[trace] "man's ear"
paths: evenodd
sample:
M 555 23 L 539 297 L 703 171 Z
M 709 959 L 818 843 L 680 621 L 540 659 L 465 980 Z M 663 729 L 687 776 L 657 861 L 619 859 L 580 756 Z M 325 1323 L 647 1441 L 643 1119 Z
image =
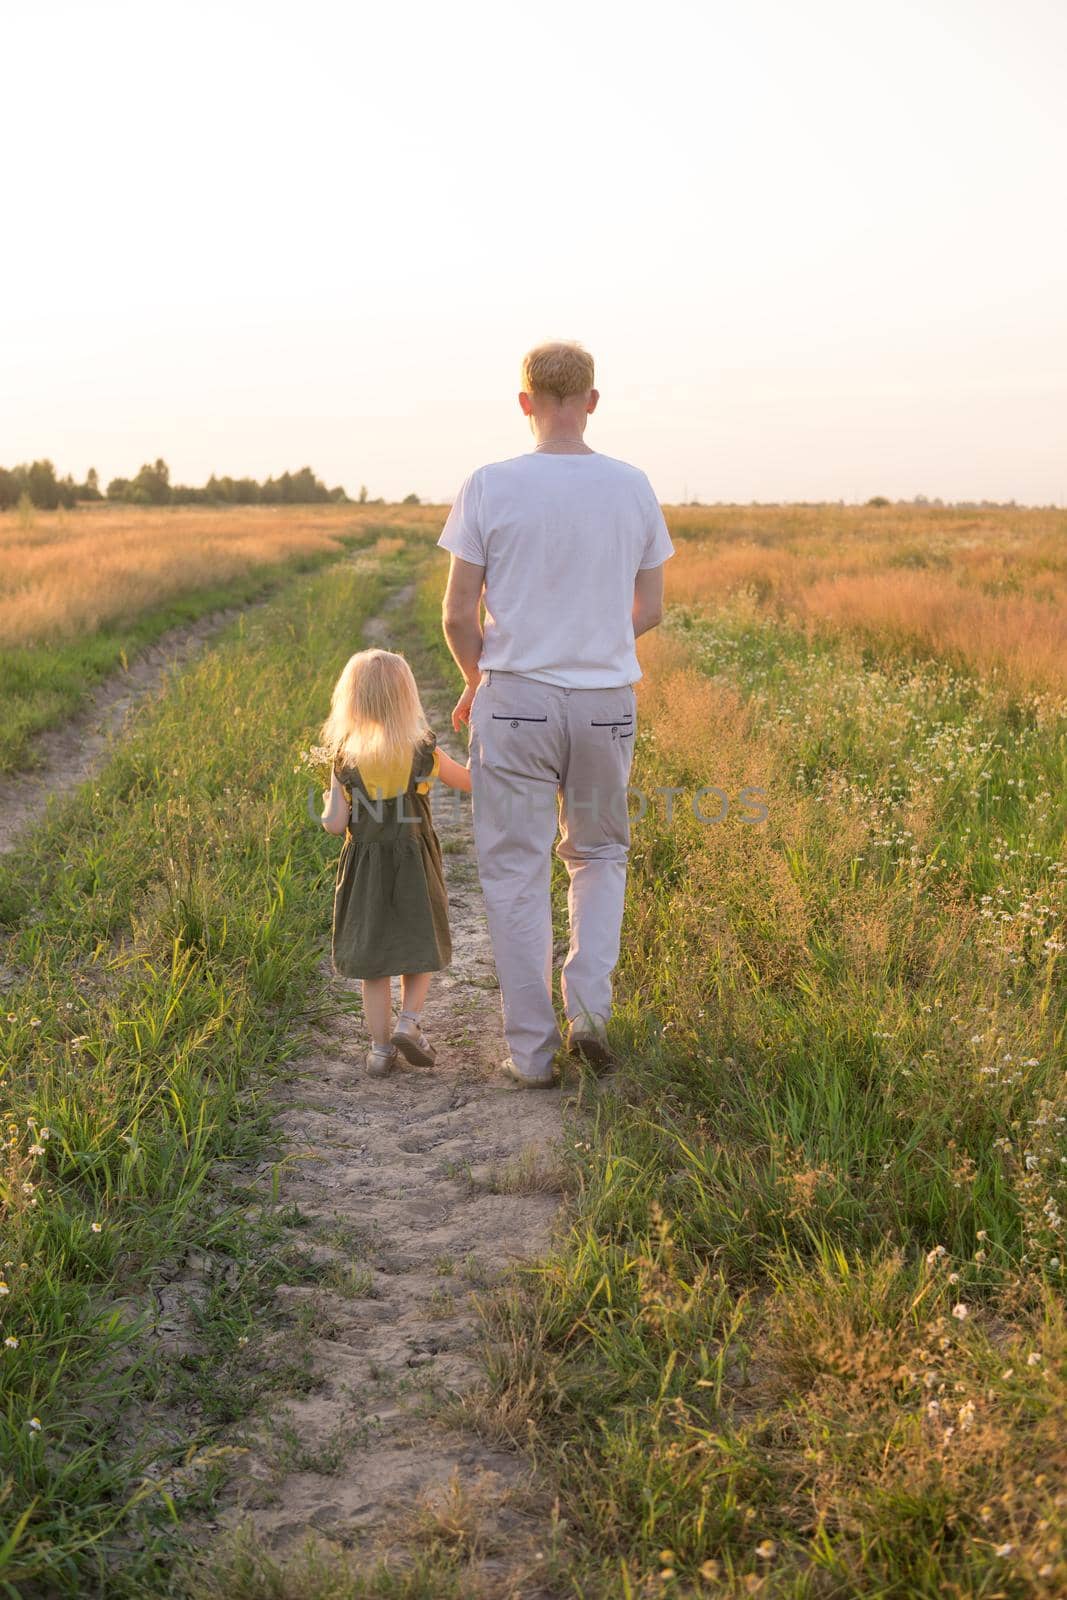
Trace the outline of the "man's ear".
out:
M 520 391 L 518 398 L 520 408 L 525 417 L 529 417 L 532 413 L 532 405 L 529 394 L 525 391 Z
M 598 389 L 594 388 L 590 390 L 587 408 L 588 414 L 592 414 L 595 410 L 600 397 Z

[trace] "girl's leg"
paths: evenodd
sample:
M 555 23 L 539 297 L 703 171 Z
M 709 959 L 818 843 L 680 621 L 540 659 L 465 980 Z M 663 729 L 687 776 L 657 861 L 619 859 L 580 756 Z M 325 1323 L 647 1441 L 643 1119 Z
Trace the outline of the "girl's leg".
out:
M 393 1040 L 400 1052 L 410 1064 L 424 1067 L 433 1066 L 436 1054 L 434 1047 L 421 1031 L 420 1018 L 430 983 L 431 973 L 401 975 L 402 1008 Z
M 431 973 L 421 973 L 419 974 L 406 974 L 401 976 L 401 996 L 402 1014 L 418 1022 L 425 1002 L 432 975 Z
M 384 1045 L 388 1043 L 392 1032 L 392 1007 L 390 981 L 388 977 L 362 980 L 363 1005 L 365 1022 L 375 1044 Z

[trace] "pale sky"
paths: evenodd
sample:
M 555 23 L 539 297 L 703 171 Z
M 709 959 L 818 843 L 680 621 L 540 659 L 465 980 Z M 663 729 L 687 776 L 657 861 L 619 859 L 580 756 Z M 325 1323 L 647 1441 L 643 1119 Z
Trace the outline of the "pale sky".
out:
M 163 454 L 176 480 L 200 483 L 212 470 L 259 477 L 306 463 L 350 492 L 449 499 L 472 467 L 531 447 L 515 398 L 522 350 L 545 337 L 580 338 L 595 354 L 602 402 L 586 436 L 593 447 L 643 465 L 663 500 L 863 499 L 875 493 L 1067 503 L 1067 7 L 1062 0 L 468 0 L 403 3 L 320 0 L 0 0 L 5 72 L 0 107 L 4 244 L 0 253 L 0 465 L 45 454 L 80 479 L 92 463 L 105 480 Z

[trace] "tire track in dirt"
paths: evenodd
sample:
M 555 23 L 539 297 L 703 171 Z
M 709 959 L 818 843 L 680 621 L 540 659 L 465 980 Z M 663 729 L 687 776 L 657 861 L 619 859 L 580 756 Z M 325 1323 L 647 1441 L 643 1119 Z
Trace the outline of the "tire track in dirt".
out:
M 517 1261 L 545 1251 L 559 1206 L 560 1097 L 558 1091 L 523 1092 L 498 1072 L 503 1050 L 497 981 L 474 861 L 469 799 L 436 787 L 434 802 L 450 897 L 454 955 L 450 969 L 434 977 L 425 1013 L 426 1030 L 438 1048 L 437 1064 L 429 1071 L 402 1066 L 384 1081 L 365 1077 L 363 1027 L 345 1014 L 325 1025 L 299 1073 L 281 1092 L 276 1126 L 284 1139 L 279 1161 L 261 1163 L 257 1183 L 262 1203 L 298 1207 L 301 1223 L 291 1239 L 322 1268 L 316 1281 L 279 1285 L 275 1300 L 311 1327 L 312 1392 L 279 1400 L 269 1416 L 241 1429 L 242 1452 L 214 1525 L 219 1532 L 243 1528 L 281 1557 L 310 1540 L 331 1550 L 385 1554 L 403 1563 L 412 1553 L 411 1516 L 418 1507 L 427 1518 L 475 1512 L 469 1593 L 509 1600 L 551 1600 L 544 1582 L 551 1513 L 525 1459 L 431 1415 L 441 1398 L 460 1396 L 480 1378 L 478 1292 Z M 411 589 L 399 590 L 364 631 L 370 643 L 393 646 Z M 430 721 L 449 745 L 451 700 L 441 692 L 424 695 Z M 278 1439 L 300 1440 L 300 1451 L 279 1451 Z
M 51 795 L 64 795 L 89 779 L 103 765 L 113 742 L 134 710 L 161 689 L 171 669 L 186 665 L 233 620 L 266 602 L 253 602 L 249 605 L 228 607 L 207 614 L 193 622 L 167 630 L 135 657 L 128 667 L 105 678 L 92 693 L 86 708 L 57 728 L 42 731 L 34 743 L 39 762 L 33 769 L 0 778 L 0 855 L 15 850 L 20 836 L 44 817 Z

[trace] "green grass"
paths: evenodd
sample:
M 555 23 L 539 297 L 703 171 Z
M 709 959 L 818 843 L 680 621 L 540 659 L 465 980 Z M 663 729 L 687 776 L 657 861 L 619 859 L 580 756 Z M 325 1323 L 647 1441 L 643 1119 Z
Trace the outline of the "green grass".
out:
M 192 591 L 117 626 L 107 626 L 85 637 L 28 647 L 0 649 L 0 703 L 5 711 L 0 733 L 0 774 L 34 765 L 34 741 L 41 732 L 59 725 L 81 710 L 93 689 L 171 628 L 189 624 L 212 612 L 264 598 L 294 574 L 312 571 L 337 557 L 331 553 L 320 556 L 303 556 L 291 562 L 259 569 L 224 585 Z M 370 542 L 380 530 L 366 528 L 342 540 L 350 549 Z
M 316 971 L 328 930 L 330 847 L 305 812 L 306 774 L 294 774 L 297 751 L 313 736 L 337 672 L 384 593 L 377 567 L 345 565 L 289 582 L 270 604 L 238 624 L 135 719 L 127 737 L 95 781 L 61 804 L 19 854 L 0 865 L 1 961 L 8 981 L 0 1027 L 4 1057 L 3 1256 L 8 1293 L 0 1302 L 5 1345 L 0 1366 L 0 1591 L 26 1596 L 169 1594 L 181 1499 L 158 1485 L 184 1449 L 210 1440 L 214 1427 L 242 1412 L 267 1383 L 300 1389 L 298 1350 L 290 1373 L 262 1374 L 241 1340 L 260 1330 L 271 1283 L 269 1223 L 252 1239 L 221 1199 L 219 1164 L 258 1151 L 268 1130 L 270 1085 L 300 1046 L 301 1025 L 329 1004 Z M 195 1244 L 233 1255 L 235 1278 L 213 1285 L 197 1321 L 203 1356 L 161 1370 L 134 1339 L 136 1311 L 157 1268 Z M 137 1425 L 142 1406 L 180 1403 L 191 1433 L 179 1450 Z M 404 574 L 403 556 L 390 565 L 391 582 Z
M 636 784 L 766 788 L 768 823 L 699 826 L 683 798 L 670 823 L 659 801 L 635 829 L 615 1032 L 624 1067 L 616 1083 L 585 1102 L 593 1122 L 572 1161 L 577 1192 L 563 1244 L 491 1304 L 488 1383 L 467 1411 L 491 1437 L 532 1444 L 571 1528 L 566 1592 L 585 1597 L 759 1593 L 771 1597 L 1057 1595 L 1067 1590 L 1067 1328 L 1063 1308 L 1067 1174 L 1067 998 L 1062 949 L 1067 918 L 1067 726 L 1038 699 L 1019 699 L 942 665 L 845 639 L 807 638 L 738 604 L 709 615 L 674 614 L 666 665 L 653 669 L 640 702 Z M 435 583 L 420 602 L 424 628 L 435 627 Z
M 246 1532 L 238 1535 L 205 1573 L 193 1575 L 188 1600 L 296 1600 L 387 1600 L 479 1600 L 484 1590 L 472 1587 L 466 1551 L 449 1548 L 445 1541 L 435 1541 L 404 1565 L 374 1562 L 370 1569 L 360 1557 L 332 1554 L 310 1543 L 304 1550 L 286 1558 L 277 1558 Z
M 658 803 L 635 830 L 616 1034 L 624 1069 L 599 1095 L 584 1087 L 587 1128 L 567 1159 L 568 1229 L 557 1250 L 490 1297 L 486 1381 L 465 1412 L 490 1438 L 531 1447 L 566 1522 L 552 1551 L 550 1591 L 584 1600 L 758 1593 L 770 1599 L 1057 1596 L 1067 1590 L 1067 1326 L 1063 1306 L 1067 1180 L 1067 985 L 1063 984 L 1067 731 L 1059 715 L 940 666 L 844 639 L 809 641 L 737 604 L 712 615 L 680 614 L 642 693 L 635 782 L 765 787 L 769 822 L 701 827 L 683 802 L 670 822 Z M 261 1367 L 255 1348 L 273 1282 L 304 1270 L 277 1216 L 241 1228 L 219 1202 L 218 1162 L 258 1147 L 267 1124 L 264 1090 L 298 1044 L 301 1017 L 324 1003 L 313 973 L 325 933 L 329 846 L 304 818 L 304 781 L 290 769 L 382 580 L 350 570 L 301 580 L 181 677 L 136 726 L 98 781 L 61 809 L 0 879 L 13 1022 L 4 1024 L 11 1126 L 5 1168 L 10 1292 L 0 1310 L 19 1346 L 3 1350 L 5 1523 L 0 1579 L 20 1595 L 167 1594 L 181 1537 L 152 1478 L 175 1463 L 131 1446 L 129 1413 L 145 1403 L 201 1408 L 189 1441 L 209 1453 L 202 1479 L 166 1478 L 177 1518 L 208 1506 L 217 1487 L 209 1441 L 260 1401 L 310 1382 L 297 1333 L 274 1368 Z M 190 1580 L 200 1600 L 478 1594 L 467 1548 L 427 1530 L 406 1571 L 311 1555 L 286 1565 L 245 1538 Z M 157 1266 L 200 1240 L 234 1267 L 200 1302 L 197 1351 L 175 1363 L 121 1365 L 133 1305 Z M 456 677 L 440 640 L 438 572 L 420 583 L 412 613 L 415 675 Z M 31 1158 L 29 1116 L 51 1133 Z

